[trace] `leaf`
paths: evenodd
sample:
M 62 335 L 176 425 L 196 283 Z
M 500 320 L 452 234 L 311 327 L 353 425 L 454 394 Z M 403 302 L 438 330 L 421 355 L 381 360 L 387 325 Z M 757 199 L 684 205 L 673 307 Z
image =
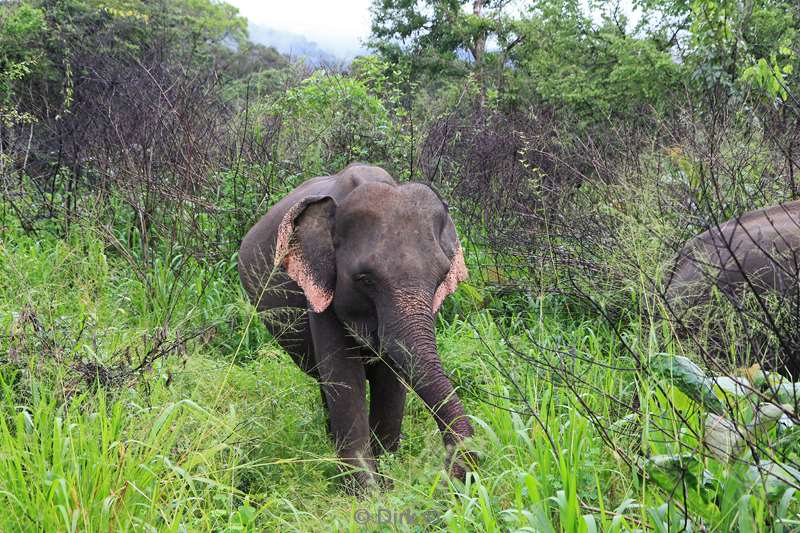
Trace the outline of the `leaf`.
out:
M 741 497 L 739 501 L 738 524 L 739 525 L 738 530 L 741 533 L 754 533 L 756 530 L 756 526 L 751 503 L 752 495 L 746 494 Z
M 643 468 L 650 478 L 661 488 L 670 492 L 679 484 L 684 480 L 688 481 L 690 485 L 696 485 L 697 481 L 697 477 L 694 471 L 702 470 L 702 465 L 699 460 L 694 454 L 688 453 L 683 454 L 669 455 L 658 455 L 650 457 L 644 461 Z
M 793 405 L 797 404 L 800 397 L 800 383 L 794 383 L 786 381 L 773 388 L 770 388 L 770 392 L 774 393 L 774 398 L 781 402 Z
M 749 477 L 755 482 L 759 481 L 763 482 L 766 494 L 769 500 L 773 501 L 779 499 L 788 488 L 795 488 L 800 486 L 800 470 L 792 466 L 772 461 L 763 461 L 755 466 L 751 466 L 748 472 Z
M 467 282 L 463 282 L 459 285 L 459 289 L 461 289 L 463 294 L 469 298 L 474 304 L 479 305 L 483 302 L 484 298 L 480 290 L 475 286 Z
M 712 376 L 707 378 L 707 384 L 711 387 L 715 386 L 724 392 L 739 397 L 745 397 L 754 392 L 753 388 L 749 382 L 742 378 L 736 378 L 728 376 Z
M 590 514 L 585 514 L 587 515 L 583 515 L 583 519 L 586 526 L 586 533 L 598 533 L 597 525 L 594 516 Z
M 796 491 L 796 489 L 790 487 L 785 491 L 780 500 L 775 517 L 775 533 L 783 533 L 783 525 L 784 520 L 789 514 L 789 506 L 792 501 Z
M 777 421 L 783 417 L 785 412 L 792 410 L 790 405 L 786 404 L 779 406 L 770 402 L 763 402 L 757 406 L 753 422 L 747 426 L 748 431 L 752 433 L 769 431 L 774 426 Z
M 718 517 L 718 510 L 714 501 L 717 491 L 714 478 L 704 469 L 699 454 L 689 453 L 682 454 L 653 456 L 645 460 L 641 466 L 651 480 L 668 494 L 681 498 L 685 497 L 684 504 L 692 509 L 706 520 L 715 521 Z
M 670 380 L 672 384 L 693 400 L 699 403 L 716 414 L 723 414 L 724 406 L 712 389 L 704 372 L 691 360 L 683 356 L 673 356 L 666 354 L 660 354 L 651 364 L 651 368 L 662 376 Z
M 744 438 L 745 432 L 734 423 L 721 415 L 713 414 L 709 414 L 705 421 L 704 444 L 714 457 L 724 461 L 729 461 L 735 459 L 744 447 Z

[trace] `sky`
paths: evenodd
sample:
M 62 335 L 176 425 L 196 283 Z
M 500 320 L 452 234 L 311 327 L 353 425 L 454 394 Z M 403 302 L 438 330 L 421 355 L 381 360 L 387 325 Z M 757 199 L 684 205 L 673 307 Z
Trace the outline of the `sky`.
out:
M 239 9 L 241 14 L 251 22 L 271 29 L 298 34 L 316 43 L 326 50 L 341 57 L 350 57 L 364 49 L 363 42 L 369 37 L 371 24 L 369 10 L 371 0 L 225 0 Z M 621 7 L 628 16 L 632 16 L 631 0 L 620 0 Z M 524 0 L 516 0 L 511 3 L 519 9 L 529 3 Z M 633 15 L 634 21 L 639 17 Z
M 323 48 L 341 56 L 351 55 L 363 47 L 362 43 L 370 35 L 370 17 L 369 12 L 370 0 L 227 0 L 228 3 L 237 7 L 242 15 L 252 22 L 272 29 L 299 34 L 318 44 Z

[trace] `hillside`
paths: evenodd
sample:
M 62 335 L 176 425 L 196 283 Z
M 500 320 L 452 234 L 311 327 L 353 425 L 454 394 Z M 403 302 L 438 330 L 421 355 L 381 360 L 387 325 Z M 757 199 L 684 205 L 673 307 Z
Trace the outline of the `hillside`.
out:
M 291 59 L 303 58 L 311 65 L 321 65 L 325 64 L 335 65 L 341 63 L 347 59 L 335 55 L 323 49 L 316 43 L 302 36 L 288 32 L 276 30 L 260 25 L 248 22 L 248 33 L 250 40 L 256 43 L 272 47 Z

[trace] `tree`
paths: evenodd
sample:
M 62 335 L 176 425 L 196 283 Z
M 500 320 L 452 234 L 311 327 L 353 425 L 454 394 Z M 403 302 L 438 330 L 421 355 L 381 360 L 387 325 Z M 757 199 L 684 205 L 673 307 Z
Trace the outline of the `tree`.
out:
M 506 13 L 511 0 L 372 0 L 372 37 L 370 44 L 386 57 L 395 58 L 405 54 L 414 57 L 414 67 L 423 68 L 430 65 L 432 58 L 435 70 L 441 70 L 442 63 L 462 63 L 474 73 L 480 89 L 480 105 L 484 103 L 487 89 L 486 68 L 488 63 L 499 58 L 500 62 L 520 40 L 513 35 L 515 26 L 511 17 Z M 488 50 L 486 43 L 495 38 L 500 46 Z
M 782 95 L 788 85 L 797 84 L 796 71 L 800 32 L 800 7 L 795 0 L 637 0 L 636 5 L 643 11 L 643 20 L 661 20 L 648 31 L 671 37 L 664 40 L 665 47 L 691 69 L 692 77 L 697 89 L 714 99 L 740 95 L 753 85 L 760 86 L 773 96 Z
M 43 11 L 26 4 L 13 2 L 6 5 L 0 15 L 0 113 L 3 119 L 11 119 L 12 110 L 11 105 L 13 84 L 18 80 L 27 75 L 41 57 L 37 47 L 38 41 L 42 38 L 46 28 L 44 18 Z
M 670 95 L 679 87 L 682 66 L 675 62 L 669 51 L 660 49 L 658 40 L 646 35 L 638 36 L 627 31 L 628 21 L 618 13 L 605 14 L 600 17 L 593 17 L 576 1 L 553 0 L 539 2 L 537 9 L 529 13 L 518 25 L 522 41 L 509 58 L 514 67 L 513 72 L 514 92 L 520 98 L 531 100 L 540 99 L 575 116 L 579 125 L 605 120 L 610 117 L 632 119 L 648 115 L 650 110 L 665 111 L 669 106 Z

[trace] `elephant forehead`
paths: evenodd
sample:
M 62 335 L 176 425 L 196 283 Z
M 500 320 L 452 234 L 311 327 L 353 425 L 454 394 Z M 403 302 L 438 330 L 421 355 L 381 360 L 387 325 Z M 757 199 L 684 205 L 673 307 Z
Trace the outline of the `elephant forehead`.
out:
M 378 271 L 393 272 L 398 275 L 430 272 L 435 275 L 439 274 L 439 262 L 446 270 L 447 262 L 436 237 L 441 230 L 441 225 L 432 209 L 421 210 L 417 205 L 405 199 L 398 201 L 392 200 L 382 204 L 361 205 L 337 211 L 336 234 L 339 249 L 356 270 L 367 269 Z M 437 265 L 432 270 L 431 265 Z
M 379 240 L 375 246 L 363 245 L 354 247 L 350 258 L 352 267 L 360 271 L 371 271 L 379 276 L 395 280 L 395 282 L 428 280 L 432 283 L 440 279 L 447 271 L 449 264 L 446 257 L 433 238 L 415 238 L 411 236 L 387 236 L 383 239 Z
M 370 228 L 377 231 L 412 233 L 422 231 L 427 232 L 437 218 L 441 218 L 444 212 L 444 207 L 430 188 L 417 184 L 408 184 L 401 186 L 394 186 L 381 183 L 371 183 L 356 188 L 342 203 L 337 211 L 337 226 L 345 230 Z
M 337 226 L 337 233 L 341 244 L 345 244 L 347 248 L 372 257 L 392 257 L 396 260 L 400 260 L 405 257 L 412 258 L 428 253 L 435 249 L 436 241 L 432 224 L 419 217 L 415 218 L 402 216 L 394 219 L 380 218 L 364 218 L 357 224 L 349 224 L 349 230 L 340 234 Z

